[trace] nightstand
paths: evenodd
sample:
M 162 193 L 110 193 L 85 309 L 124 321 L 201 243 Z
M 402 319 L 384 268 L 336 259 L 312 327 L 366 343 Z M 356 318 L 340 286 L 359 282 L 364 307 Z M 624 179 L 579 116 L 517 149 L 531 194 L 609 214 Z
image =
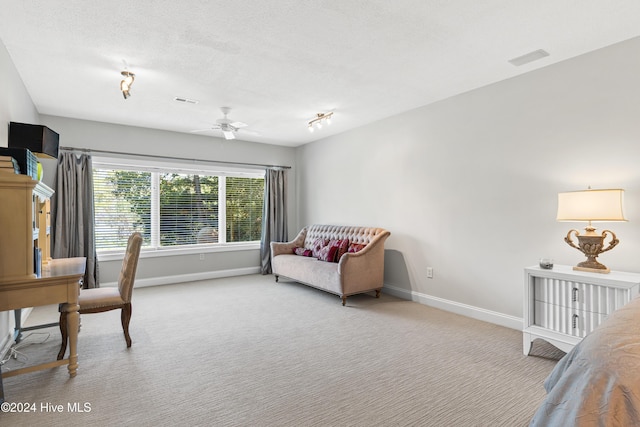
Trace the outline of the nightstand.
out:
M 523 353 L 528 356 L 534 339 L 539 338 L 543 339 L 565 352 L 569 351 L 584 337 L 606 319 L 608 315 L 628 302 L 640 293 L 640 274 L 614 271 L 607 274 L 576 271 L 570 266 L 554 265 L 553 269 L 543 269 L 537 266 L 525 268 L 523 326 Z

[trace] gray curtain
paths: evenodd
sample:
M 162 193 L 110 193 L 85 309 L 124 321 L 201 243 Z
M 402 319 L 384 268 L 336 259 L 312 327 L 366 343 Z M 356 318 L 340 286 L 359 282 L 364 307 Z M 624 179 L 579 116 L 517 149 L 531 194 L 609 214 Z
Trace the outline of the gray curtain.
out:
M 57 172 L 52 206 L 53 224 L 53 258 L 86 257 L 87 263 L 84 281 L 84 288 L 90 288 L 99 287 L 98 270 L 94 231 L 95 225 L 94 217 L 92 164 L 91 157 L 86 154 L 78 155 L 72 152 L 61 152 L 58 158 Z
M 260 249 L 261 261 L 261 272 L 263 275 L 272 273 L 270 243 L 272 241 L 283 242 L 288 240 L 287 221 L 287 175 L 285 169 L 266 169 L 265 181 L 264 202 L 262 222 L 261 251 Z

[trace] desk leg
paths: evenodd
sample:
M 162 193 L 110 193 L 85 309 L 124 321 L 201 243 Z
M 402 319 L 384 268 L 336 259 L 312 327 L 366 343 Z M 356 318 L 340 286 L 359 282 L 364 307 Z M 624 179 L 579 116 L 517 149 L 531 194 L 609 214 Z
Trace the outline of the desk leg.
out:
M 15 325 L 14 334 L 14 340 L 17 345 L 22 339 L 22 328 L 21 315 L 22 309 L 15 309 L 14 312 Z
M 77 372 L 78 362 L 77 345 L 79 325 L 79 312 L 78 314 L 79 305 L 75 304 L 67 304 L 65 308 L 67 320 L 67 331 L 69 343 L 69 361 L 68 368 L 70 377 L 75 377 Z

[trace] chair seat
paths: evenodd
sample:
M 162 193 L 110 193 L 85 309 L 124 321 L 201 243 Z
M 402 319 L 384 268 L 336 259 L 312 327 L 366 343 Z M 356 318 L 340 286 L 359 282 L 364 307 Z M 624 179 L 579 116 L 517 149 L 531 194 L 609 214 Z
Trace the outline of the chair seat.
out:
M 80 307 L 80 311 L 101 308 L 122 306 L 125 303 L 121 296 L 117 287 L 106 287 L 100 288 L 85 289 L 81 290 L 78 301 Z

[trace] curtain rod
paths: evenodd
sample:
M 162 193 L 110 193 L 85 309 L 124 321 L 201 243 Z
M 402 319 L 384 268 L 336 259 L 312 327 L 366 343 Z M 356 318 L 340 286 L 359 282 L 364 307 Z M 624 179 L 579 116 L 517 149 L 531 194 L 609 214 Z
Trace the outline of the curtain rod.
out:
M 273 165 L 250 163 L 244 163 L 225 161 L 208 160 L 166 156 L 146 154 L 140 154 L 102 150 L 97 150 L 69 147 L 61 147 L 58 149 L 65 151 L 73 151 L 89 153 L 107 154 L 137 157 L 152 158 L 166 160 L 170 160 L 187 161 L 196 163 L 199 162 L 223 165 L 238 166 L 245 166 L 267 168 L 272 168 L 291 169 L 291 166 Z

